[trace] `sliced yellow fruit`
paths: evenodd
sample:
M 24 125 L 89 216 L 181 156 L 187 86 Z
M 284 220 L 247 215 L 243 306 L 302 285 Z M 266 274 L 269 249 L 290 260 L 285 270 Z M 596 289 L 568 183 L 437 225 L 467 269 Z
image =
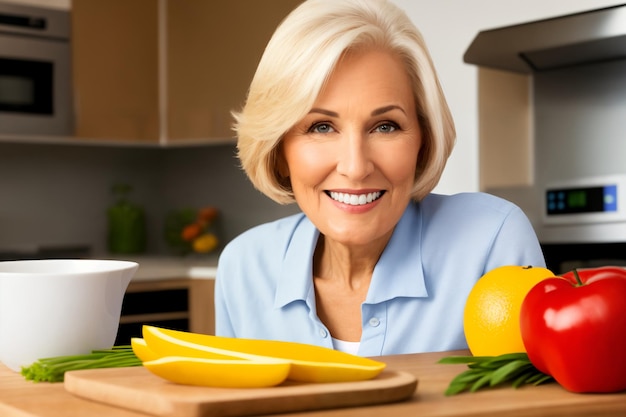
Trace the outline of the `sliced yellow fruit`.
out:
M 220 346 L 205 345 L 192 342 L 186 340 L 180 336 L 196 334 L 192 333 L 172 330 L 152 326 L 144 325 L 142 329 L 143 339 L 146 346 L 151 352 L 158 357 L 174 356 L 202 358 L 216 360 L 245 360 L 262 362 L 273 359 L 271 357 L 226 349 Z
M 149 361 L 157 359 L 161 356 L 152 351 L 147 345 L 144 339 L 135 337 L 131 339 L 131 347 L 135 355 L 143 362 Z
M 191 357 L 167 356 L 154 360 L 144 362 L 143 366 L 154 374 L 175 383 L 189 385 L 229 388 L 255 388 L 270 387 L 278 385 L 286 380 L 291 365 L 288 361 L 267 359 L 261 362 L 248 360 L 226 359 L 211 359 Z
M 374 378 L 386 367 L 385 363 L 362 357 L 322 347 L 306 344 L 292 342 L 231 338 L 165 329 L 153 326 L 143 325 L 143 337 L 148 347 L 159 356 L 175 356 L 196 357 L 212 359 L 226 359 L 234 356 L 241 359 L 259 360 L 259 357 L 275 358 L 288 360 L 292 365 L 287 379 L 304 382 L 344 382 L 365 380 Z

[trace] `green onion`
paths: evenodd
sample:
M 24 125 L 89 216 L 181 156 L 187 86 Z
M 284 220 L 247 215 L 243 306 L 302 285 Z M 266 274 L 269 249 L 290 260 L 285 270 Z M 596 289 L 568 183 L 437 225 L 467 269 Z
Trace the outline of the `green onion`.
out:
M 74 370 L 104 368 L 139 366 L 143 364 L 135 355 L 130 345 L 114 346 L 109 349 L 105 349 L 93 350 L 90 354 L 63 356 L 39 359 L 39 360 L 27 367 L 22 367 L 21 374 L 26 380 L 30 380 L 36 382 L 63 382 L 65 372 Z
M 467 364 L 469 369 L 456 376 L 451 382 L 445 392 L 446 396 L 455 395 L 465 391 L 474 392 L 480 389 L 511 383 L 513 388 L 518 388 L 525 384 L 539 385 L 545 383 L 555 381 L 552 377 L 537 370 L 530 361 L 526 353 L 513 353 L 497 356 L 452 356 L 442 358 L 438 363 L 447 364 Z

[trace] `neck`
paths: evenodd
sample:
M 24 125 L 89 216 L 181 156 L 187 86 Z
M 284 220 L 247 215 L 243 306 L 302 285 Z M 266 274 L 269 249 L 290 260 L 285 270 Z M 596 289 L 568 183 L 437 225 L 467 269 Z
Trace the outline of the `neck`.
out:
M 375 267 L 384 249 L 388 239 L 383 242 L 372 242 L 371 244 L 359 246 L 347 245 L 326 238 L 320 234 L 314 256 L 314 269 L 313 274 L 318 279 L 329 280 L 333 280 L 348 288 L 355 290 L 368 287 Z

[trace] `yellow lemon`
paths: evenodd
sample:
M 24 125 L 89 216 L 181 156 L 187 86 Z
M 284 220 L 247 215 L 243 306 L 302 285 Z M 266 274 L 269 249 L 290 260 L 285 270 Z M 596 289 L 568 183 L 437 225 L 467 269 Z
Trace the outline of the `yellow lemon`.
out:
M 541 267 L 521 266 L 514 266 L 510 265 L 496 268 L 488 272 L 477 281 L 468 296 L 464 311 L 464 330 L 467 343 L 471 352 L 475 356 L 496 356 L 507 353 L 526 352 L 521 336 L 520 325 L 520 311 L 522 302 L 531 288 L 539 282 L 554 275 L 550 270 Z
M 234 359 L 212 359 L 175 356 L 171 357 L 164 357 L 142 363 L 144 367 L 154 374 L 175 383 L 189 385 L 230 388 L 256 388 L 276 386 L 286 380 L 291 366 L 289 361 L 268 358 L 262 361 L 257 361 Z
M 210 233 L 206 233 L 201 235 L 194 240 L 192 244 L 193 246 L 193 250 L 198 253 L 208 253 L 214 250 L 217 246 L 219 242 L 215 234 Z
M 233 359 L 245 359 L 253 361 L 258 361 L 271 358 L 289 361 L 291 364 L 288 379 L 303 382 L 344 382 L 365 380 L 374 378 L 386 367 L 385 363 L 335 350 L 317 346 L 292 342 L 231 338 L 165 329 L 154 326 L 144 325 L 142 332 L 147 345 L 152 351 L 161 356 L 177 356 L 207 358 L 212 360 Z

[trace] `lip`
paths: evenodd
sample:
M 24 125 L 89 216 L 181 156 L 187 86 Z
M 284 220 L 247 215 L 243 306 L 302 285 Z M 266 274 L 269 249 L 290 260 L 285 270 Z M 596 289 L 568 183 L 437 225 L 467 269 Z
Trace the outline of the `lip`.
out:
M 344 211 L 352 213 L 361 213 L 366 212 L 376 207 L 383 197 L 387 190 L 381 189 L 364 189 L 358 190 L 336 189 L 331 190 L 325 190 L 325 193 L 334 206 Z M 336 193 L 340 193 L 354 195 L 360 195 L 378 192 L 382 193 L 377 199 L 369 203 L 361 205 L 353 205 L 344 203 L 333 199 L 330 195 L 331 192 Z
M 335 192 L 339 193 L 356 194 L 354 195 L 366 194 L 375 192 L 379 192 L 383 193 L 387 190 L 375 188 L 370 188 L 372 189 L 329 189 L 325 190 L 326 193 Z

